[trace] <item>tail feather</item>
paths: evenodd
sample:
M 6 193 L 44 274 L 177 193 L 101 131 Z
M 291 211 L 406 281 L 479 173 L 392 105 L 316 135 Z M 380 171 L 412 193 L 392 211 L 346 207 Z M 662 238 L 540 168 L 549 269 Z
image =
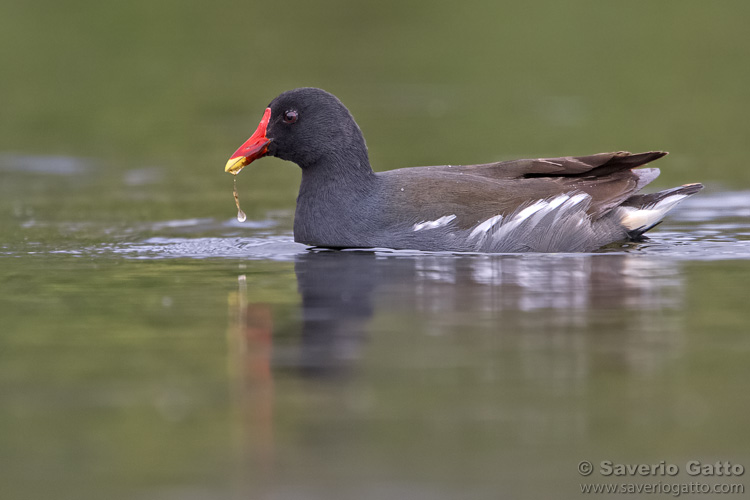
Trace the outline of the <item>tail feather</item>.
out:
M 631 196 L 618 208 L 621 224 L 626 228 L 629 237 L 634 240 L 642 239 L 644 233 L 659 224 L 667 213 L 683 200 L 703 189 L 703 184 L 695 184 L 689 184 L 655 193 Z

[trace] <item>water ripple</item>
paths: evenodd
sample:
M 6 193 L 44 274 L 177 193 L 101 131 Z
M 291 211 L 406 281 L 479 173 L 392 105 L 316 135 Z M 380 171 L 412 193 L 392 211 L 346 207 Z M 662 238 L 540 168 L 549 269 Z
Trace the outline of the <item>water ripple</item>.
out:
M 150 238 L 142 242 L 102 248 L 100 250 L 122 255 L 130 258 L 141 259 L 186 258 L 233 258 L 279 260 L 292 260 L 294 256 L 305 251 L 306 246 L 294 242 L 291 236 L 272 236 L 263 238 L 241 237 L 226 238 L 218 237 L 186 238 L 170 238 L 158 237 Z
M 206 258 L 236 258 L 282 260 L 294 260 L 297 255 L 307 251 L 309 247 L 294 242 L 290 227 L 290 214 L 285 212 L 264 219 L 239 223 L 233 218 L 218 220 L 210 218 L 193 218 L 151 222 L 122 228 L 96 227 L 84 222 L 75 223 L 35 221 L 29 223 L 35 227 L 56 226 L 69 235 L 82 232 L 99 233 L 105 243 L 86 248 L 60 245 L 45 252 L 42 244 L 33 253 L 110 254 L 139 259 Z M 645 242 L 613 245 L 589 255 L 615 254 L 638 255 L 672 259 L 705 261 L 735 259 L 750 259 L 750 191 L 704 194 L 687 200 L 657 229 L 649 233 L 649 239 Z M 372 248 L 347 250 L 372 253 L 380 257 L 452 257 L 465 254 Z M 313 252 L 325 252 L 330 250 L 313 248 Z M 120 243 L 111 243 L 119 235 Z M 6 249 L 5 254 L 13 254 L 12 249 Z M 581 254 L 555 254 L 560 256 Z

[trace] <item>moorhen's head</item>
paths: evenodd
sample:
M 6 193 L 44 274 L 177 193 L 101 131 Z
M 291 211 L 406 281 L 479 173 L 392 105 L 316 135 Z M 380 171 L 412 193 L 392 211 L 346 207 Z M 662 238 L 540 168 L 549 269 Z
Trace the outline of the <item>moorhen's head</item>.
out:
M 347 108 L 332 94 L 317 88 L 299 88 L 282 93 L 269 104 L 256 131 L 232 156 L 226 165 L 225 171 L 236 175 L 245 166 L 257 159 L 268 155 L 291 161 L 303 168 L 314 166 L 325 158 L 335 159 L 344 157 L 348 154 L 364 154 L 366 161 L 366 146 L 360 130 Z

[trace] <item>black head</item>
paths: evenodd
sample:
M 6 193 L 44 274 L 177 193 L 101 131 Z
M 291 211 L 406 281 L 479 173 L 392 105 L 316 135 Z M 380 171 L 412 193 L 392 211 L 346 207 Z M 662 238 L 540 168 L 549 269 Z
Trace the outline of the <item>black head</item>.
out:
M 327 165 L 345 162 L 349 164 L 353 162 L 364 163 L 369 171 L 366 145 L 360 130 L 347 108 L 332 94 L 316 88 L 299 88 L 282 93 L 271 102 L 258 129 L 249 140 L 238 149 L 227 164 L 226 171 L 236 174 L 246 165 L 258 158 L 269 155 L 294 162 L 304 169 L 312 168 L 323 164 Z

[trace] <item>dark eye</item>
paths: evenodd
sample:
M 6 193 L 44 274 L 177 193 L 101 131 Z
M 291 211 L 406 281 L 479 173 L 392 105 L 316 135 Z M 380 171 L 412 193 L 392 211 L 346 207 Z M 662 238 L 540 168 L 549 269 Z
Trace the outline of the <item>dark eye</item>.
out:
M 284 122 L 288 124 L 292 124 L 296 122 L 298 118 L 298 114 L 297 111 L 293 110 L 288 110 L 286 111 L 285 111 L 283 116 Z

